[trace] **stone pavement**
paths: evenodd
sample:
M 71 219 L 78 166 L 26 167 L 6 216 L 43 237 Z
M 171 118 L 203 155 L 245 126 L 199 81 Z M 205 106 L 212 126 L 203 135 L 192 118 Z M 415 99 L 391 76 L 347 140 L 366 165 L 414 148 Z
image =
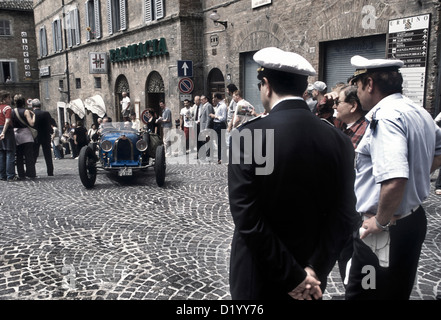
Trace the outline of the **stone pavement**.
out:
M 40 157 L 37 164 L 38 179 L 0 184 L 0 299 L 55 299 L 78 300 L 97 299 L 230 300 L 228 280 L 229 256 L 233 225 L 229 210 L 227 191 L 227 167 L 223 164 L 177 164 L 177 158 L 168 164 L 165 188 L 159 188 L 156 184 L 153 169 L 129 179 L 113 177 L 105 173 L 99 174 L 95 188 L 87 191 L 82 185 L 78 175 L 77 160 L 67 159 L 55 161 L 55 177 L 46 177 L 44 159 Z M 425 205 L 428 215 L 429 226 L 420 264 L 418 282 L 412 295 L 415 300 L 433 300 L 436 294 L 441 292 L 441 220 L 440 197 L 431 194 Z M 330 276 L 325 299 L 340 298 L 344 292 L 338 270 L 334 269 Z

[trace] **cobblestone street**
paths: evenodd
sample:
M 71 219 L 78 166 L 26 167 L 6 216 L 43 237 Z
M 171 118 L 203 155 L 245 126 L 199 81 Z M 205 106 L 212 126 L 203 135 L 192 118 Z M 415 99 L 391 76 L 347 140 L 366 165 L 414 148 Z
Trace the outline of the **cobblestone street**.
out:
M 87 191 L 81 183 L 78 175 L 77 160 L 69 159 L 54 161 L 55 177 L 46 177 L 44 158 L 40 157 L 37 164 L 38 179 L 0 184 L 2 197 L 0 201 L 0 299 L 99 299 L 230 300 L 228 280 L 229 254 L 233 225 L 229 210 L 227 191 L 227 166 L 214 164 L 168 164 L 165 188 L 159 188 L 156 184 L 153 169 L 129 179 L 122 179 L 103 173 L 98 175 L 95 187 Z M 415 300 L 433 300 L 441 291 L 441 198 L 432 193 L 425 204 L 429 223 L 428 231 L 421 259 L 417 284 L 411 298 Z M 344 293 L 339 274 L 336 268 L 330 276 L 325 299 L 340 298 Z

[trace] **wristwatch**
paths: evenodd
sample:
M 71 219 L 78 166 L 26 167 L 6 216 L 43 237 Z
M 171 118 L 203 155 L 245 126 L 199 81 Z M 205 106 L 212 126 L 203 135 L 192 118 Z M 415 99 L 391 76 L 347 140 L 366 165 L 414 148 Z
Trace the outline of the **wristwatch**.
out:
M 388 229 L 391 224 L 390 220 L 386 225 L 381 225 L 378 221 L 376 217 L 373 218 L 375 218 L 376 226 L 384 231 L 384 230 L 388 230 Z

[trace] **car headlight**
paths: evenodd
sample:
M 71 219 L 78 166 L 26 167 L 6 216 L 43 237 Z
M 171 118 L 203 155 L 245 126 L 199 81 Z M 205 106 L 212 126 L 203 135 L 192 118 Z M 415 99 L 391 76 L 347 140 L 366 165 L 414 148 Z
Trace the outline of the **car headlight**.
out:
M 101 142 L 101 149 L 106 152 L 107 152 L 111 151 L 113 146 L 112 147 L 112 143 L 108 140 L 105 140 Z
M 140 152 L 144 152 L 147 148 L 148 146 L 146 141 L 141 139 L 136 142 L 136 147 Z

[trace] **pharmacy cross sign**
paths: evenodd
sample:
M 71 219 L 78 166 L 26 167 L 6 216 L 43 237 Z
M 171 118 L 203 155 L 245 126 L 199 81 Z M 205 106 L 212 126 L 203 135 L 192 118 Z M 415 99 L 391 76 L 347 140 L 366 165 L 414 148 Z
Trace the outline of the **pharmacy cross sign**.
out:
M 107 56 L 106 52 L 90 52 L 89 55 L 89 65 L 90 73 L 93 74 L 105 74 L 107 73 L 108 63 Z
M 102 55 L 95 54 L 93 59 L 92 60 L 93 65 L 94 63 L 95 68 L 102 68 L 102 67 L 104 63 L 104 59 L 100 56 Z

